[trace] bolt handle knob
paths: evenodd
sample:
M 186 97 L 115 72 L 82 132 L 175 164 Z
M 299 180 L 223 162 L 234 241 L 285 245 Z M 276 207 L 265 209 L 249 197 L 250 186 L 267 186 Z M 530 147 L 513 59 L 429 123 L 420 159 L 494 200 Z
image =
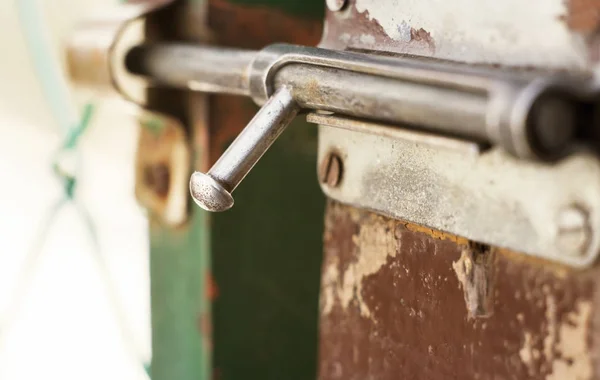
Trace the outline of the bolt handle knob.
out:
M 214 212 L 221 212 L 230 209 L 234 204 L 234 200 L 230 192 L 223 187 L 220 183 L 207 174 L 200 172 L 194 172 L 191 177 L 190 182 L 190 192 L 197 205 L 207 211 Z

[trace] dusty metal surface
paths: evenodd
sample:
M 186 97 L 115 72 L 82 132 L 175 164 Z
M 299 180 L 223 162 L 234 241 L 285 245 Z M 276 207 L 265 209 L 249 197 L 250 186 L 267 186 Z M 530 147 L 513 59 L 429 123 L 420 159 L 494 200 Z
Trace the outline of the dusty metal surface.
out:
M 179 43 L 170 44 L 137 46 L 128 53 L 126 59 L 128 69 L 132 72 L 147 76 L 149 80 L 162 84 L 201 92 L 243 95 L 249 95 L 248 68 L 257 53 L 250 50 L 204 45 L 198 45 Z
M 567 379 L 590 380 L 600 375 L 597 356 L 599 308 L 598 268 L 580 271 L 502 250 L 470 246 L 466 239 L 442 233 L 431 229 L 330 202 L 325 223 L 325 254 L 322 272 L 320 315 L 320 379 L 541 379 L 550 380 Z M 479 300 L 470 293 L 474 287 L 479 289 Z
M 345 8 L 341 11 L 328 11 L 321 46 L 342 49 L 361 49 L 391 51 L 474 63 L 499 64 L 524 67 L 535 66 L 557 69 L 590 69 L 597 53 L 597 44 L 598 6 L 596 1 L 562 0 L 539 0 L 523 2 L 518 0 L 502 1 L 461 0 L 457 1 L 382 0 L 348 0 Z
M 444 145 L 440 137 L 433 141 L 441 144 L 430 144 L 432 137 L 426 135 L 406 137 L 409 133 L 401 130 L 395 135 L 390 127 L 385 135 L 378 135 L 367 125 L 350 121 L 354 129 L 320 127 L 319 161 L 333 150 L 337 151 L 344 163 L 344 175 L 340 184 L 333 188 L 321 182 L 321 187 L 327 196 L 335 200 L 466 237 L 478 242 L 509 248 L 521 252 L 580 267 L 592 264 L 600 251 L 600 163 L 593 153 L 581 152 L 552 165 L 515 160 L 496 148 L 479 153 L 473 144 L 456 140 Z M 334 124 L 328 121 L 336 117 L 312 115 L 311 119 L 322 124 Z M 581 208 L 584 215 L 576 212 Z

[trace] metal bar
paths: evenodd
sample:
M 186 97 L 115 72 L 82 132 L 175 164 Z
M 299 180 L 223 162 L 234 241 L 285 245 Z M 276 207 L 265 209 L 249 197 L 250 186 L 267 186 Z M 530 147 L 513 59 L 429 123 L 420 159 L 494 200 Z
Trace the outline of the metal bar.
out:
M 410 126 L 415 128 L 500 146 L 520 158 L 555 159 L 563 154 L 574 138 L 578 103 L 572 99 L 587 96 L 588 87 L 577 81 L 472 67 L 458 64 L 405 57 L 384 57 L 307 47 L 277 44 L 256 52 L 245 50 L 179 45 L 164 45 L 134 49 L 129 55 L 129 69 L 135 73 L 146 75 L 163 84 L 211 92 L 250 95 L 258 103 L 263 103 L 272 92 L 283 86 L 290 87 L 295 100 L 302 108 L 331 111 L 346 115 Z
M 485 129 L 487 108 L 487 99 L 483 93 L 461 92 L 446 88 L 441 88 L 405 81 L 315 66 L 296 64 L 290 64 L 281 68 L 274 78 L 274 88 L 286 86 L 292 89 L 294 98 L 302 108 L 336 112 L 347 115 L 395 123 L 405 123 L 448 135 L 464 137 L 481 142 L 490 142 L 490 137 Z
M 130 51 L 126 58 L 126 66 L 133 73 L 149 76 L 157 83 L 180 88 L 186 88 L 196 91 L 250 96 L 248 81 L 248 68 L 256 55 L 255 51 L 239 49 L 192 45 L 174 44 L 159 44 L 153 45 L 137 46 Z

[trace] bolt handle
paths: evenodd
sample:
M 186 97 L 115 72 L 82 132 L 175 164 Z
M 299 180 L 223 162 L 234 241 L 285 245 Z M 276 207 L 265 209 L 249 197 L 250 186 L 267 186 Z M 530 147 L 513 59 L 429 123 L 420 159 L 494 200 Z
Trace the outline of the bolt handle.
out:
M 299 107 L 293 98 L 291 91 L 288 87 L 280 87 L 263 106 L 207 173 L 195 172 L 190 178 L 190 192 L 197 205 L 208 211 L 219 212 L 227 210 L 233 206 L 234 202 L 232 193 L 268 149 L 282 133 L 299 111 Z

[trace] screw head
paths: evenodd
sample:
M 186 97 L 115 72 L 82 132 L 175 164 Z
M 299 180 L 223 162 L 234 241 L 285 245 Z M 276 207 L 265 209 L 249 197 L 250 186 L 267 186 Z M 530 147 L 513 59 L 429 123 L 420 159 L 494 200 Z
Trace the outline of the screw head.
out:
M 589 223 L 589 216 L 587 212 L 583 207 L 577 205 L 573 205 L 563 209 L 559 212 L 557 224 L 557 242 L 562 250 L 567 254 L 574 255 L 583 255 L 587 252 L 591 239 L 591 227 Z
M 234 200 L 229 191 L 224 188 L 218 182 L 208 175 L 200 172 L 196 172 L 192 174 L 190 181 L 190 192 L 197 205 L 207 211 L 214 212 L 221 212 L 230 209 L 234 204 Z
M 338 186 L 341 180 L 343 170 L 343 166 L 341 158 L 336 153 L 330 152 L 323 160 L 320 165 L 319 170 L 319 177 L 321 182 L 326 184 L 331 187 L 335 187 Z
M 335 11 L 339 11 L 344 8 L 345 4 L 346 4 L 347 0 L 326 0 L 327 7 L 332 11 L 337 12 Z

